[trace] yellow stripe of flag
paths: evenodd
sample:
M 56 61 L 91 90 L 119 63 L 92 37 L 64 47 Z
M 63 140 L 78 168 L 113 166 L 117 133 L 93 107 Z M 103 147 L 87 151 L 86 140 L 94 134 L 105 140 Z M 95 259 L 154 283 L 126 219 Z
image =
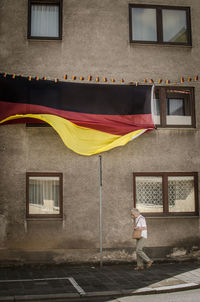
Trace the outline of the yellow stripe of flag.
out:
M 1 123 L 12 120 L 22 118 L 30 118 L 42 120 L 52 126 L 59 135 L 63 141 L 66 146 L 70 149 L 79 154 L 88 156 L 107 151 L 116 147 L 125 145 L 126 144 L 146 131 L 146 129 L 142 129 L 134 131 L 122 136 L 118 135 L 115 135 L 96 130 L 83 127 L 77 125 L 65 119 L 55 115 L 45 114 L 27 114 L 23 115 L 17 115 L 11 116 L 1 121 L 0 122 Z

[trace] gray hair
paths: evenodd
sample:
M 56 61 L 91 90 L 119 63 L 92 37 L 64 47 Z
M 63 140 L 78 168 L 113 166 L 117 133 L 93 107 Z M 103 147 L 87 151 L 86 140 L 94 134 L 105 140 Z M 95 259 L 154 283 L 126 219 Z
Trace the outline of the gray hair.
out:
M 132 214 L 140 214 L 140 211 L 138 209 L 134 208 L 132 208 L 131 211 Z

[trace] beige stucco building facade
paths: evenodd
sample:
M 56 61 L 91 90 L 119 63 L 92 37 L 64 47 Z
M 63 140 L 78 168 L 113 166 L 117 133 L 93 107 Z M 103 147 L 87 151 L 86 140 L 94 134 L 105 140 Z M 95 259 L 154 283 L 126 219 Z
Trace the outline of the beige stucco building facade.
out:
M 198 0 L 145 0 L 141 1 L 113 0 L 63 0 L 62 40 L 51 40 L 27 39 L 28 0 L 0 0 L 0 67 L 2 72 L 62 79 L 64 74 L 69 74 L 69 81 L 73 75 L 87 79 L 88 75 L 99 77 L 101 82 L 104 77 L 115 78 L 118 84 L 123 77 L 126 83 L 140 81 L 144 79 L 170 79 L 173 83 L 183 77 L 197 76 L 200 68 L 199 52 L 200 48 L 199 23 L 200 5 Z M 99 261 L 99 155 L 81 156 L 66 148 L 61 139 L 51 127 L 28 127 L 24 124 L 0 126 L 0 261 L 35 262 L 56 262 Z M 103 206 L 102 216 L 103 228 L 103 261 L 119 260 L 130 261 L 135 258 L 135 242 L 131 239 L 132 223 L 129 210 L 134 206 L 133 197 L 133 173 L 148 172 L 200 172 L 200 81 L 179 84 L 180 86 L 195 87 L 195 108 L 196 126 L 188 128 L 160 127 L 139 137 L 125 146 L 102 153 L 102 164 L 103 186 L 102 196 Z M 129 3 L 179 6 L 190 7 L 191 17 L 192 46 L 174 45 L 155 45 L 129 42 Z M 148 216 L 147 220 L 149 236 L 146 244 L 152 257 L 159 258 L 172 254 L 175 248 L 189 250 L 199 246 L 200 232 L 200 221 L 197 213 L 193 215 L 180 215 Z M 58 172 L 63 174 L 63 218 L 26 218 L 26 172 Z

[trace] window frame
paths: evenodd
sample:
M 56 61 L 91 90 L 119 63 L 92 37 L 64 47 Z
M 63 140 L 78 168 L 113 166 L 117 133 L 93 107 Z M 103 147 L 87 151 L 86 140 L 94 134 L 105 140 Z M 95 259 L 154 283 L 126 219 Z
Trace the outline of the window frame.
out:
M 26 175 L 26 218 L 63 218 L 63 175 L 62 173 L 52 172 L 27 172 Z M 59 177 L 59 193 L 60 209 L 59 214 L 30 214 L 29 211 L 29 177 Z
M 198 189 L 198 172 L 136 172 L 138 173 L 133 173 L 133 201 L 135 209 L 137 207 L 136 200 L 136 177 L 141 176 L 149 176 L 162 177 L 162 181 L 163 207 L 163 212 L 160 213 L 156 212 L 144 212 L 143 214 L 146 216 L 199 216 L 199 210 Z M 168 197 L 168 177 L 170 177 L 171 176 L 193 176 L 194 178 L 194 196 L 195 200 L 194 201 L 195 211 L 191 212 L 169 212 Z
M 28 0 L 28 23 L 27 38 L 31 40 L 62 40 L 62 18 L 63 4 L 63 0 Z M 58 5 L 59 7 L 59 20 L 58 29 L 59 33 L 58 37 L 38 36 L 31 36 L 31 6 L 36 4 L 41 5 Z
M 138 4 L 129 4 L 129 35 L 130 43 L 145 44 L 167 45 L 173 45 L 188 46 L 192 46 L 192 42 L 191 23 L 191 18 L 190 7 L 182 6 L 172 6 L 158 5 Z M 152 9 L 156 9 L 156 21 L 157 41 L 139 40 L 133 40 L 132 21 L 132 8 L 144 8 L 148 9 L 148 8 Z M 186 13 L 186 20 L 187 32 L 186 30 L 187 36 L 187 43 L 183 42 L 164 42 L 163 39 L 163 32 L 162 15 L 162 11 L 163 9 L 174 10 L 184 10 Z
M 155 89 L 154 93 L 156 93 L 156 91 L 159 91 L 160 109 L 160 124 L 156 124 L 157 128 L 196 128 L 195 106 L 195 94 L 194 87 L 178 86 L 156 86 Z M 186 125 L 188 124 L 183 125 L 179 124 L 167 124 L 167 109 L 166 111 L 167 105 L 167 99 L 166 94 L 167 96 L 167 90 L 171 90 L 170 89 L 174 90 L 183 91 L 189 90 L 190 92 L 190 97 L 191 121 L 191 125 Z M 175 96 L 175 91 L 174 94 Z

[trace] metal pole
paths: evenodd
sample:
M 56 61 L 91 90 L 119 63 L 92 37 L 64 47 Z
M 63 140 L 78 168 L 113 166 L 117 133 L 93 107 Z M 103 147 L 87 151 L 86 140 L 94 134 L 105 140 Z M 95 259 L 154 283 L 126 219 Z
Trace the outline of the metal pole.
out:
M 102 240 L 102 157 L 100 154 L 99 159 L 99 182 L 100 194 L 99 211 L 99 233 L 100 239 L 99 237 L 100 241 L 100 268 L 102 268 L 103 264 L 103 257 L 102 253 L 103 255 Z

